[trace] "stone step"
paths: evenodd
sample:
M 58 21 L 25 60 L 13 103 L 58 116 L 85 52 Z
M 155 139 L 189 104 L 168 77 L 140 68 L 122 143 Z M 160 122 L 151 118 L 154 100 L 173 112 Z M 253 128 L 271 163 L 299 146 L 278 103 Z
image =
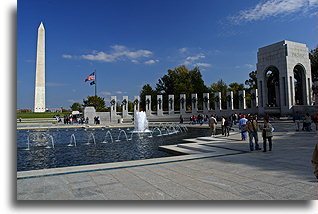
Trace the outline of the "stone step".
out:
M 165 146 L 159 146 L 159 150 L 167 152 L 173 154 L 181 155 L 190 154 L 195 154 L 202 153 L 202 152 L 189 149 L 180 147 L 177 146 L 179 145 L 169 145 Z
M 195 143 L 190 143 L 186 144 L 178 144 L 177 147 L 182 148 L 183 148 L 196 151 L 203 152 L 213 152 L 216 150 L 212 147 L 206 146 Z

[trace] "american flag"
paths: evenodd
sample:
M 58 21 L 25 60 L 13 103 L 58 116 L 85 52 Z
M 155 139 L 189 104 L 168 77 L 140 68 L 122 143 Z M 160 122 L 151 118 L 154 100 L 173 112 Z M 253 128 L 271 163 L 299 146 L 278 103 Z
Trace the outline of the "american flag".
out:
M 85 82 L 92 80 L 95 80 L 95 72 L 91 73 L 85 80 Z

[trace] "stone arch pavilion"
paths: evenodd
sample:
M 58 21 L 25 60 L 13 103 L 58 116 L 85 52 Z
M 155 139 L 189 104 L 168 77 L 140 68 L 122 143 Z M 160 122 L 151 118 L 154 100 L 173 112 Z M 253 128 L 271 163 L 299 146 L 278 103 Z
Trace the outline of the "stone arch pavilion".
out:
M 258 50 L 257 56 L 258 60 L 257 65 L 258 97 L 259 110 L 258 110 L 259 114 L 272 113 L 286 115 L 293 113 L 294 105 L 301 108 L 312 105 L 311 86 L 311 70 L 308 49 L 305 44 L 285 40 L 268 46 L 263 47 Z

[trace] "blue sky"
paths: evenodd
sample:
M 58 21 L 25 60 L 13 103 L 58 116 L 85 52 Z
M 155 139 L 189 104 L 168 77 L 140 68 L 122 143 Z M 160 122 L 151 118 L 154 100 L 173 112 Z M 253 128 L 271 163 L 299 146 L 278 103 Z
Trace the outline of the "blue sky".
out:
M 133 101 L 133 96 L 138 95 L 143 85 L 149 83 L 154 87 L 158 81 L 169 69 L 173 69 L 181 65 L 185 65 L 190 69 L 199 66 L 204 80 L 207 87 L 222 78 L 226 83 L 236 82 L 244 83 L 249 73 L 256 68 L 257 54 L 258 48 L 284 40 L 306 43 L 309 49 L 314 49 L 317 45 L 317 0 L 311 0 L 225 0 L 221 1 L 203 0 L 85 0 L 18 0 L 17 22 L 17 108 L 33 108 L 35 73 L 37 28 L 42 20 L 46 31 L 46 107 L 68 107 L 75 102 L 82 102 L 87 96 L 94 95 L 94 87 L 84 82 L 85 78 L 96 69 L 97 73 L 97 94 L 104 98 L 109 107 L 110 96 L 115 95 L 120 101 L 123 95 L 127 95 Z

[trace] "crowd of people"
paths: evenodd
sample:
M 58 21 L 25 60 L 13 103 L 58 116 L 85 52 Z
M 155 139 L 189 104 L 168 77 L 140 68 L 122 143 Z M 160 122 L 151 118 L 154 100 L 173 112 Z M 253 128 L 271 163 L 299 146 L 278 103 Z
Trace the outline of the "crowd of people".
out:
M 88 116 L 86 119 L 81 115 L 75 115 L 72 114 L 68 115 L 64 115 L 63 120 L 64 124 L 87 124 L 88 122 Z M 62 122 L 60 118 L 60 116 L 58 122 Z
M 300 131 L 301 123 L 302 125 L 302 131 L 312 131 L 312 126 L 311 128 L 312 121 L 313 123 L 314 121 L 316 130 L 317 130 L 318 117 L 318 113 L 316 113 L 313 117 L 308 113 L 307 113 L 304 115 L 300 114 L 297 110 L 293 116 L 293 120 L 295 124 L 295 127 L 296 131 Z
M 242 141 L 249 140 L 249 147 L 250 151 L 258 150 L 262 149 L 259 143 L 258 131 L 261 131 L 261 135 L 263 139 L 263 152 L 272 151 L 272 141 L 274 128 L 269 121 L 269 117 L 267 114 L 264 118 L 262 125 L 259 124 L 257 115 L 249 114 L 247 115 L 235 113 L 227 117 L 225 116 L 218 117 L 216 114 L 212 114 L 210 117 L 207 115 L 203 115 L 199 114 L 198 116 L 192 115 L 190 118 L 189 124 L 201 124 L 200 125 L 207 123 L 211 130 L 211 137 L 215 137 L 216 133 L 216 127 L 219 121 L 220 122 L 221 128 L 221 134 L 226 137 L 230 136 L 230 132 L 233 130 L 233 126 L 238 125 L 239 133 L 240 131 Z M 180 123 L 184 122 L 183 116 L 180 116 Z M 268 143 L 268 150 L 267 147 L 267 141 Z

